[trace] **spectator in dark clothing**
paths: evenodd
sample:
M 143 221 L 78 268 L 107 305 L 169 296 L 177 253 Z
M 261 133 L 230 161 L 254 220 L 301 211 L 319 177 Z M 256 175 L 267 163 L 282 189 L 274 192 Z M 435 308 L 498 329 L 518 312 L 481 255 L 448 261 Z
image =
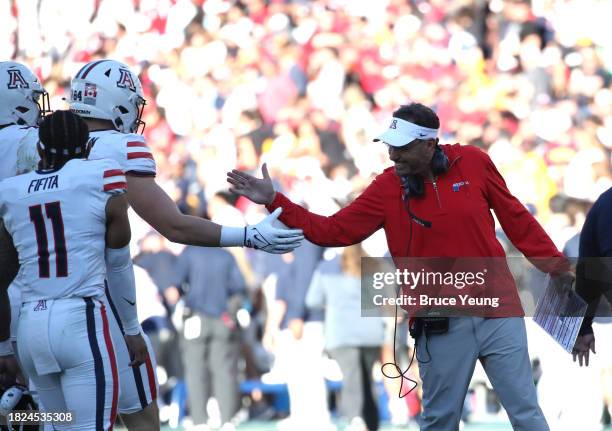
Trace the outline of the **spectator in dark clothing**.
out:
M 134 262 L 146 270 L 157 286 L 161 294 L 168 287 L 174 283 L 173 276 L 177 257 L 165 247 L 164 243 L 165 239 L 156 232 L 152 231 L 144 237 L 141 243 L 141 253 L 134 258 Z
M 178 298 L 178 294 L 173 298 L 167 298 L 166 294 L 171 290 L 167 288 L 173 284 L 174 270 L 177 257 L 171 251 L 166 248 L 165 239 L 157 232 L 151 231 L 140 242 L 141 253 L 134 258 L 134 263 L 145 270 L 157 288 L 161 302 L 167 312 L 167 316 L 150 318 L 142 322 L 143 329 L 150 339 L 156 354 L 157 364 L 165 370 L 169 378 L 167 382 L 172 383 L 183 378 L 181 358 L 175 354 L 179 347 L 178 334 L 170 318 Z M 170 389 L 163 386 L 159 388 L 162 393 Z
M 576 272 L 576 291 L 588 304 L 588 309 L 573 351 L 574 361 L 578 359 L 581 366 L 589 364 L 589 351 L 595 353 L 595 339 L 592 328 L 592 322 L 602 295 L 612 304 L 612 228 L 610 222 L 612 215 L 612 188 L 602 194 L 597 200 L 587 215 L 580 237 L 579 259 Z
M 322 248 L 306 241 L 300 248 L 293 252 L 294 257 L 290 265 L 286 266 L 284 271 L 278 274 L 278 278 L 276 294 L 276 299 L 285 302 L 286 306 L 286 310 L 281 327 L 283 329 L 290 328 L 294 325 L 302 325 L 306 322 L 323 322 L 323 310 L 307 308 L 305 300 L 312 276 L 316 268 L 322 257 L 323 249 Z
M 229 423 L 239 409 L 238 364 L 239 340 L 238 326 L 235 320 L 235 313 L 246 292 L 246 287 L 244 279 L 233 256 L 228 251 L 217 248 L 205 248 L 188 246 L 177 259 L 175 274 L 176 285 L 181 289 L 185 308 L 182 341 L 184 368 L 189 397 L 189 406 L 194 425 L 205 425 L 208 419 L 206 407 L 209 398 L 212 394 L 219 403 L 222 424 Z

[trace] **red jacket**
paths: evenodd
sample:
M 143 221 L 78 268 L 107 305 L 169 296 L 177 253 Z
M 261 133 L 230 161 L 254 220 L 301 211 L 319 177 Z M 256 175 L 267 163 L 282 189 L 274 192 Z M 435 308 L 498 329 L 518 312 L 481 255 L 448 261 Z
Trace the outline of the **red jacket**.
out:
M 303 229 L 307 240 L 322 246 L 345 246 L 361 242 L 381 227 L 385 230 L 389 250 L 397 265 L 401 257 L 494 257 L 505 258 L 504 250 L 495 235 L 495 225 L 491 208 L 495 213 L 505 233 L 515 246 L 528 258 L 563 258 L 561 254 L 543 229 L 522 203 L 509 192 L 504 180 L 487 154 L 476 147 L 456 145 L 441 145 L 450 162 L 450 168 L 434 182 L 426 182 L 424 196 L 410 198 L 410 209 L 417 217 L 431 222 L 431 229 L 411 221 L 403 202 L 403 192 L 399 178 L 392 167 L 377 176 L 358 198 L 332 216 L 326 217 L 311 213 L 279 193 L 267 208 L 270 212 L 280 206 L 284 209 L 279 219 L 288 226 Z M 513 278 L 495 289 L 502 291 L 505 315 L 523 315 Z M 531 260 L 543 272 L 556 272 L 567 268 L 565 260 L 549 259 L 539 261 Z

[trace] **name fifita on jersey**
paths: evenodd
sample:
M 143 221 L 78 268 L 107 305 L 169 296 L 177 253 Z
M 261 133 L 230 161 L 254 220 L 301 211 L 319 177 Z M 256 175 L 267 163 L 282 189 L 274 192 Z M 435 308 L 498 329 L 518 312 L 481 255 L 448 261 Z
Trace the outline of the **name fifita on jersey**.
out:
M 45 191 L 59 188 L 59 180 L 58 182 L 59 175 L 54 175 L 46 177 L 33 179 L 30 183 L 27 191 L 28 195 L 30 193 L 41 191 Z

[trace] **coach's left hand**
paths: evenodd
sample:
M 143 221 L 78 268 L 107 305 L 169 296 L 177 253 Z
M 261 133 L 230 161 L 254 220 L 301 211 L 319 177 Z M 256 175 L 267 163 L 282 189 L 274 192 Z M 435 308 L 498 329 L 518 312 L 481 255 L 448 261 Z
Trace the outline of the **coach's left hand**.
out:
M 571 271 L 567 271 L 556 275 L 552 275 L 552 281 L 559 294 L 569 294 L 572 289 L 572 286 L 575 280 L 575 274 Z
M 589 366 L 589 361 L 590 351 L 595 354 L 595 339 L 594 334 L 587 334 L 578 336 L 572 352 L 574 363 L 578 358 L 579 362 L 579 365 L 582 366 L 584 361 L 585 366 Z

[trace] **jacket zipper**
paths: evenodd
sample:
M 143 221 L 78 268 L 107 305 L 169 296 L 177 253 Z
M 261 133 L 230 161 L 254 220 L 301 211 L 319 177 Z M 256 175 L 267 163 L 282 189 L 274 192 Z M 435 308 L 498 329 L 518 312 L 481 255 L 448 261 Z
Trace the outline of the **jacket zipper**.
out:
M 439 196 L 437 184 L 437 177 L 433 179 L 432 184 L 435 192 L 438 205 L 440 209 L 442 208 Z

